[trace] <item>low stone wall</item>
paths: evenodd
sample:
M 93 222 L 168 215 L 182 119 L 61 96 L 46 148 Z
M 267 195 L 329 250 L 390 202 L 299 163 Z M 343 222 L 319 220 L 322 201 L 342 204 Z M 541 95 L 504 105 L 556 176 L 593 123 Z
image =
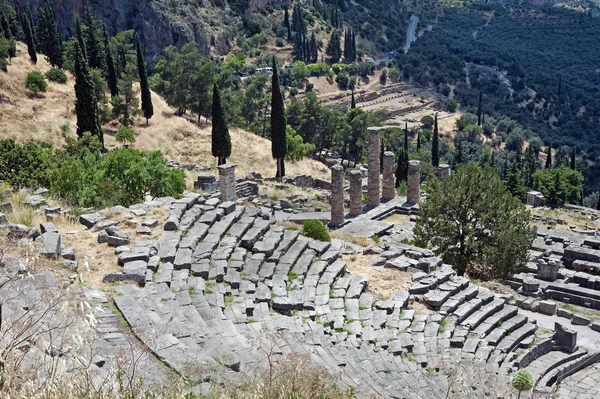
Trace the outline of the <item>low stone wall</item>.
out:
M 566 378 L 587 367 L 600 361 L 600 352 L 596 352 L 587 356 L 582 357 L 576 361 L 568 364 L 558 370 L 555 375 L 550 381 L 555 385 L 561 384 L 559 383 Z
M 526 367 L 538 358 L 552 351 L 554 346 L 553 338 L 551 338 L 541 342 L 530 349 L 519 359 L 517 361 L 518 366 L 520 369 Z

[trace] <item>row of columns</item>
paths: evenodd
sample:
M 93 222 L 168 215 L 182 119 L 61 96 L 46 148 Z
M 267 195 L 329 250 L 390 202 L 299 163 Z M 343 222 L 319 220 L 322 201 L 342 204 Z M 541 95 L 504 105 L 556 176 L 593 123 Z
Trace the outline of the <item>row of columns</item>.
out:
M 395 160 L 395 153 L 388 151 L 383 153 L 383 169 L 382 192 L 380 197 L 380 133 L 381 127 L 369 128 L 368 162 L 367 205 L 373 207 L 380 205 L 381 199 L 387 201 L 395 198 L 396 193 L 394 168 Z M 344 221 L 344 193 L 343 168 L 340 164 L 332 167 L 331 192 L 331 225 L 341 225 Z M 349 187 L 350 200 L 349 215 L 354 216 L 362 214 L 362 174 L 356 170 L 349 172 L 350 189 Z M 418 204 L 420 197 L 420 161 L 415 160 L 409 161 L 408 170 L 408 180 L 407 203 Z M 450 166 L 443 164 L 438 167 L 437 172 L 438 179 L 445 180 L 450 174 Z

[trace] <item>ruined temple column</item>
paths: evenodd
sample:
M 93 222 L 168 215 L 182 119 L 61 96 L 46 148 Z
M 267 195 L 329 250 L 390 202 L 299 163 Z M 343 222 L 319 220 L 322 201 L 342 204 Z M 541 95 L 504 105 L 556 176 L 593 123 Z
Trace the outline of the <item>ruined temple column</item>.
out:
M 395 160 L 395 154 L 390 151 L 386 151 L 383 156 L 383 181 L 382 200 L 390 200 L 395 198 L 395 178 L 393 169 Z
M 349 173 L 350 187 L 349 191 L 350 197 L 350 208 L 349 215 L 356 216 L 362 214 L 362 176 L 360 171 L 354 170 Z
M 336 165 L 331 168 L 332 177 L 331 175 L 331 225 L 338 226 L 344 223 L 344 192 L 343 171 L 343 167 L 340 165 Z
M 447 164 L 440 164 L 437 169 L 437 175 L 438 179 L 443 180 L 444 180 L 450 176 L 451 170 L 449 165 Z
M 408 181 L 407 202 L 413 204 L 418 204 L 420 197 L 420 161 L 414 160 L 409 161 L 408 172 Z
M 368 147 L 368 198 L 367 205 L 374 207 L 380 205 L 380 132 L 381 128 L 377 127 L 370 127 L 368 131 L 369 146 Z
M 217 167 L 219 172 L 219 182 L 221 197 L 221 202 L 232 201 L 236 201 L 236 190 L 235 167 L 238 165 L 231 163 L 227 163 Z

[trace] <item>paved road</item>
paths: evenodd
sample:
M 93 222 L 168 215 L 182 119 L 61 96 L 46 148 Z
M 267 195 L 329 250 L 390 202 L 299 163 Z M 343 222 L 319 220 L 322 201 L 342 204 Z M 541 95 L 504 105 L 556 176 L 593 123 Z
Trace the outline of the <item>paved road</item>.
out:
M 411 15 L 410 20 L 411 20 L 411 24 L 407 32 L 407 40 L 406 44 L 403 48 L 404 53 L 407 53 L 410 48 L 412 42 L 416 40 L 416 28 L 419 21 L 419 17 L 415 15 Z

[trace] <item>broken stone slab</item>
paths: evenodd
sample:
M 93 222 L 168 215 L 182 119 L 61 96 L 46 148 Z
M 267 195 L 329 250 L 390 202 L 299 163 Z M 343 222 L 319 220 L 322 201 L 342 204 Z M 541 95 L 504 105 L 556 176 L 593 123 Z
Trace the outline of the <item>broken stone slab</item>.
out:
M 105 219 L 106 218 L 99 213 L 94 213 L 92 214 L 85 214 L 80 216 L 79 219 L 79 223 L 84 225 L 85 226 L 89 229 L 91 228 L 98 223 Z
M 61 253 L 61 257 L 64 259 L 75 261 L 75 252 L 74 248 L 70 247 L 66 247 L 62 249 Z
M 11 203 L 9 202 L 4 203 L 0 204 L 0 212 L 4 212 L 9 213 L 13 211 L 13 207 Z
M 20 238 L 24 237 L 30 232 L 30 228 L 22 224 L 18 224 L 10 223 L 8 224 L 9 232 L 9 237 Z
M 544 300 L 538 303 L 538 312 L 544 314 L 549 315 L 553 315 L 556 311 L 557 306 L 556 302 L 552 301 Z
M 61 266 L 73 272 L 77 272 L 78 270 L 78 262 L 73 260 L 65 260 L 61 262 Z
M 130 248 L 127 246 L 120 246 L 115 248 L 114 253 L 115 255 L 119 255 L 124 252 L 130 251 Z
M 50 257 L 57 259 L 60 255 L 61 243 L 61 238 L 59 233 L 53 232 L 48 232 L 41 235 L 42 248 L 40 251 L 40 255 Z
M 150 255 L 150 247 L 144 247 L 142 248 L 135 248 L 134 250 L 126 252 L 122 252 L 118 257 L 118 264 L 123 265 L 126 263 L 138 260 L 142 260 L 148 262 Z
M 149 227 L 145 226 L 141 226 L 136 229 L 136 234 L 141 235 L 151 235 L 152 233 L 152 229 Z
M 232 201 L 228 201 L 221 203 L 218 207 L 219 209 L 223 209 L 225 215 L 228 215 L 235 211 L 236 207 L 236 203 Z
M 97 239 L 98 243 L 104 243 L 108 242 L 108 234 L 104 231 L 102 231 L 98 233 L 98 235 Z
M 147 211 L 146 210 L 137 208 L 138 209 L 133 209 L 132 212 L 136 217 L 141 217 L 147 215 Z
M 141 276 L 137 274 L 135 274 L 113 273 L 115 274 L 108 274 L 103 277 L 102 281 L 106 283 L 127 282 L 132 282 L 136 283 L 141 286 L 144 286 L 146 282 L 145 279 L 145 275 Z
M 154 227 L 158 226 L 158 220 L 154 219 L 147 219 L 149 220 L 142 221 L 141 224 L 144 227 L 154 228 Z
M 581 315 L 575 314 L 574 314 L 571 320 L 571 323 L 574 325 L 581 325 L 586 326 L 590 324 L 590 318 Z
M 31 207 L 36 208 L 47 204 L 45 199 L 43 197 L 36 195 L 32 196 L 31 196 L 24 200 L 22 204 Z
M 47 232 L 58 232 L 58 230 L 53 223 L 49 222 L 44 222 L 46 223 L 40 223 L 40 230 L 42 234 L 46 233 Z
M 376 246 L 370 245 L 368 247 L 363 250 L 363 254 L 366 255 L 378 255 L 383 253 L 385 251 L 381 248 Z
M 0 213 L 0 225 L 5 225 L 9 224 L 9 222 L 6 216 L 2 213 Z
M 112 236 L 108 235 L 106 241 L 110 247 L 117 247 L 129 245 L 132 241 L 127 237 L 125 238 Z
M 386 268 L 398 270 L 403 271 L 407 271 L 411 264 L 405 260 L 399 257 L 399 258 L 392 260 L 388 260 L 384 266 Z
M 114 226 L 118 224 L 118 222 L 114 220 L 101 220 L 101 221 L 95 224 L 90 230 L 93 232 L 97 232 L 105 230 L 107 227 Z

